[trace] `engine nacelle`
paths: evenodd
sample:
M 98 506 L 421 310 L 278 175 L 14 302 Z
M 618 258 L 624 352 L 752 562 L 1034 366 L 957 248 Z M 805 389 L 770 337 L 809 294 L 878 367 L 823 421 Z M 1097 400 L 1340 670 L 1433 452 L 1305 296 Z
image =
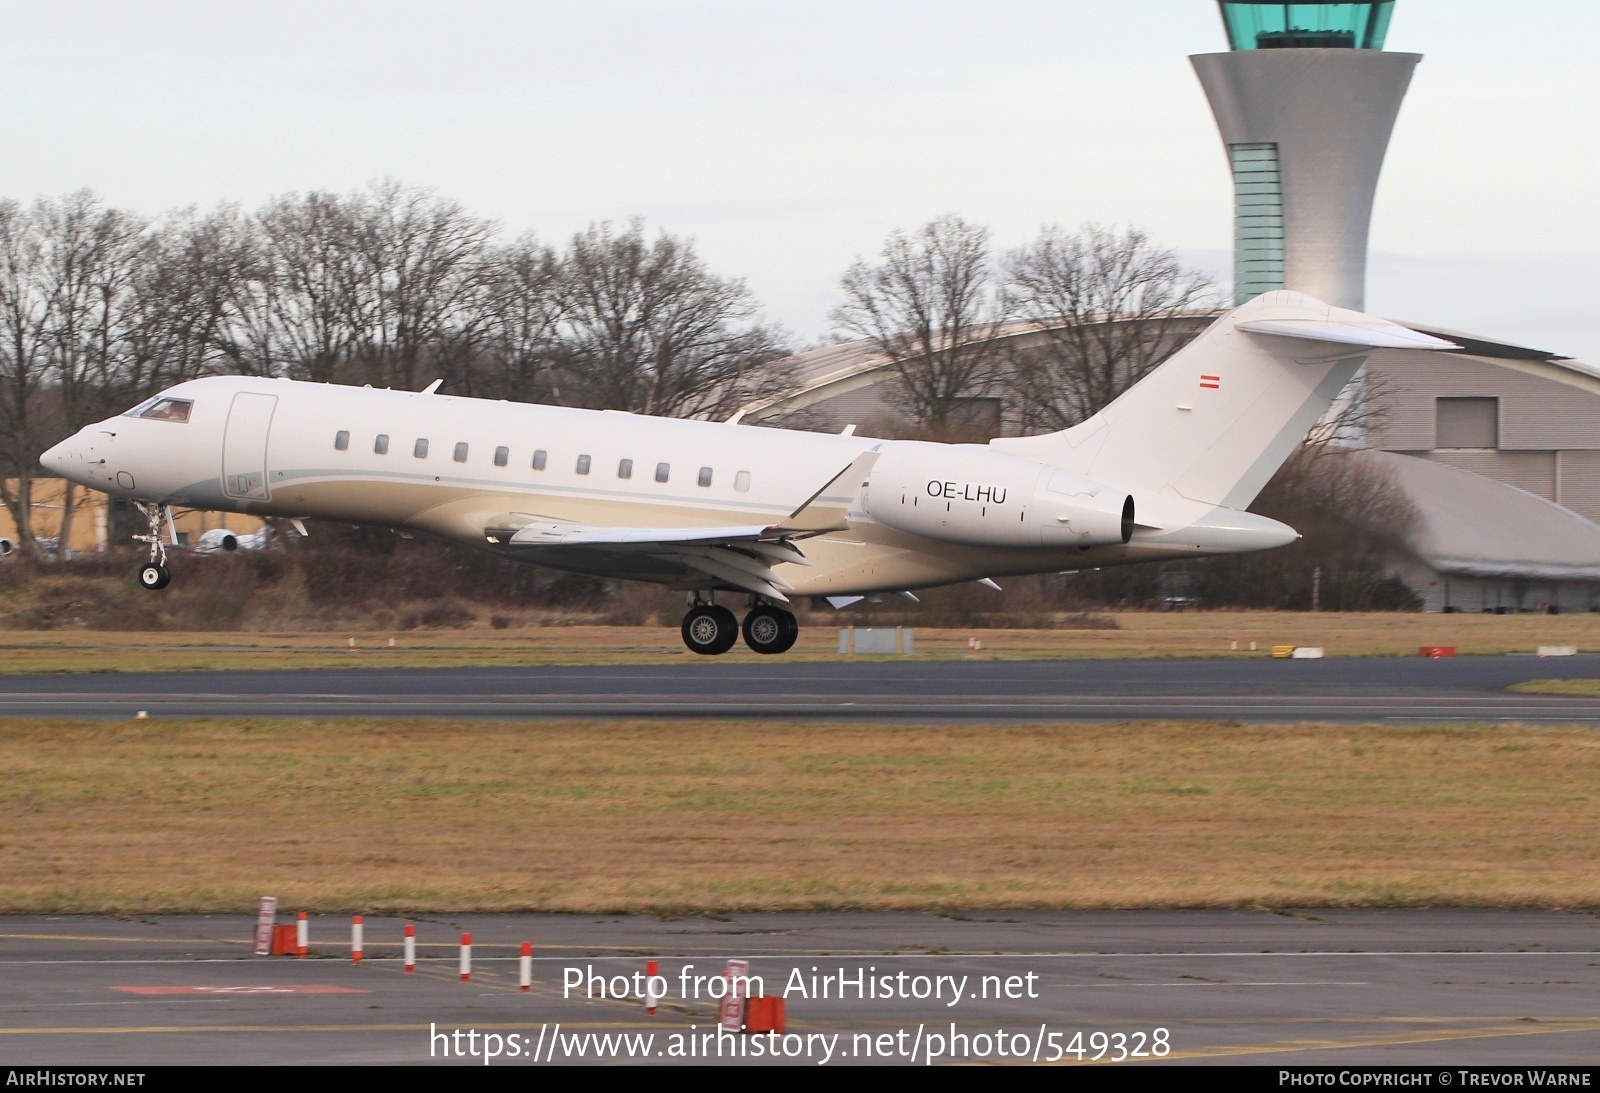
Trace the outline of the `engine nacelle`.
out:
M 1134 523 L 1134 502 L 1129 494 L 1070 472 L 975 445 L 946 445 L 922 442 L 887 442 L 866 482 L 863 507 L 873 519 L 899 531 L 948 542 L 982 546 L 1094 546 L 1127 543 Z

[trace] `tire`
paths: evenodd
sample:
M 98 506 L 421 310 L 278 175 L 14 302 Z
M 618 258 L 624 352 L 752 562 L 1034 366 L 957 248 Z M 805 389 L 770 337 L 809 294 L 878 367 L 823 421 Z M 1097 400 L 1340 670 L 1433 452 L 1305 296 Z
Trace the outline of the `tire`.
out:
M 762 606 L 753 609 L 746 615 L 742 629 L 745 642 L 755 652 L 768 655 L 783 653 L 792 647 L 797 639 L 799 631 L 798 623 L 793 613 L 769 606 Z
M 141 587 L 153 591 L 163 589 L 169 585 L 171 580 L 171 572 L 166 566 L 152 561 L 139 569 L 138 578 Z
M 719 655 L 728 651 L 739 637 L 739 627 L 737 619 L 727 608 L 716 605 L 703 605 L 690 610 L 684 618 L 681 629 L 685 645 L 693 652 L 704 655 Z

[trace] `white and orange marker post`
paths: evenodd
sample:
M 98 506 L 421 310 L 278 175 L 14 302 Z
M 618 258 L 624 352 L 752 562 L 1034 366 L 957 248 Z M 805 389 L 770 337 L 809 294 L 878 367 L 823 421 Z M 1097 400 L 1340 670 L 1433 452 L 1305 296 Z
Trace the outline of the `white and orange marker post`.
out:
M 469 982 L 471 971 L 471 932 L 464 932 L 461 936 L 461 943 L 459 965 L 460 982 L 465 983 Z
M 521 991 L 525 993 L 530 991 L 531 987 L 532 957 L 532 947 L 530 942 L 523 942 L 521 948 L 519 981 Z
M 655 992 L 656 984 L 659 978 L 659 970 L 658 961 L 652 959 L 647 962 L 646 999 L 646 1014 L 650 1016 L 655 1015 L 660 998 Z
M 296 932 L 296 942 L 298 958 L 303 958 L 307 956 L 309 939 L 308 916 L 306 912 L 301 911 L 297 913 Z
M 748 986 L 749 962 L 745 960 L 729 959 L 726 965 L 724 975 L 728 982 L 727 989 L 720 1006 L 719 1023 L 721 1029 L 728 1032 L 737 1033 L 744 1030 L 746 999 L 745 992 Z
M 404 970 L 408 975 L 415 972 L 415 929 L 413 924 L 406 924 L 404 932 Z
M 276 915 L 277 900 L 276 896 L 262 896 L 260 902 L 253 950 L 255 955 L 270 955 Z
M 352 933 L 351 956 L 352 962 L 359 963 L 363 957 L 363 937 L 364 927 L 363 916 L 355 915 L 352 919 Z

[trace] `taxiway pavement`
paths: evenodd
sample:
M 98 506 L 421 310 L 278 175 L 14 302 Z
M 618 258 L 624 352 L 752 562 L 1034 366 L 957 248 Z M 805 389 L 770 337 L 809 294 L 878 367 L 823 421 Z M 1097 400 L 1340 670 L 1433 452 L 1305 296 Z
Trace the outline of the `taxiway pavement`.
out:
M 801 914 L 734 915 L 723 919 L 484 914 L 417 921 L 419 970 L 405 975 L 400 957 L 404 920 L 368 916 L 365 961 L 350 962 L 348 918 L 313 918 L 310 959 L 250 956 L 253 920 L 244 916 L 128 918 L 18 916 L 0 920 L 0 1057 L 9 1065 L 89 1064 L 122 1067 L 178 1063 L 445 1063 L 495 1065 L 694 1061 L 824 1063 L 988 1061 L 1071 1063 L 1128 1054 L 1127 1062 L 1301 1065 L 1596 1065 L 1600 1057 L 1600 919 L 1591 914 L 1472 910 L 1313 910 L 1290 913 L 1208 911 Z M 717 1036 L 712 982 L 730 958 L 747 959 L 769 995 L 787 995 L 785 1037 Z M 668 994 L 652 1018 L 630 991 L 649 958 L 657 959 Z M 519 991 L 517 954 L 523 940 L 535 945 L 533 990 Z M 469 983 L 458 979 L 459 935 L 471 931 L 475 958 Z

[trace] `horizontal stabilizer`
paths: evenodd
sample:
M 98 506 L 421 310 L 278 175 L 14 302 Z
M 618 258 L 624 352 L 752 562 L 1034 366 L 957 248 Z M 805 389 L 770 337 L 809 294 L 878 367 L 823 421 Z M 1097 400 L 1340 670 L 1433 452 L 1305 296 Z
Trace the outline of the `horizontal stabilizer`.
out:
M 1262 334 L 1370 348 L 1418 349 L 1425 350 L 1457 350 L 1456 344 L 1383 320 L 1350 312 L 1344 312 L 1354 318 L 1332 319 L 1295 318 L 1289 319 L 1268 319 L 1237 322 L 1235 329 L 1254 334 Z

